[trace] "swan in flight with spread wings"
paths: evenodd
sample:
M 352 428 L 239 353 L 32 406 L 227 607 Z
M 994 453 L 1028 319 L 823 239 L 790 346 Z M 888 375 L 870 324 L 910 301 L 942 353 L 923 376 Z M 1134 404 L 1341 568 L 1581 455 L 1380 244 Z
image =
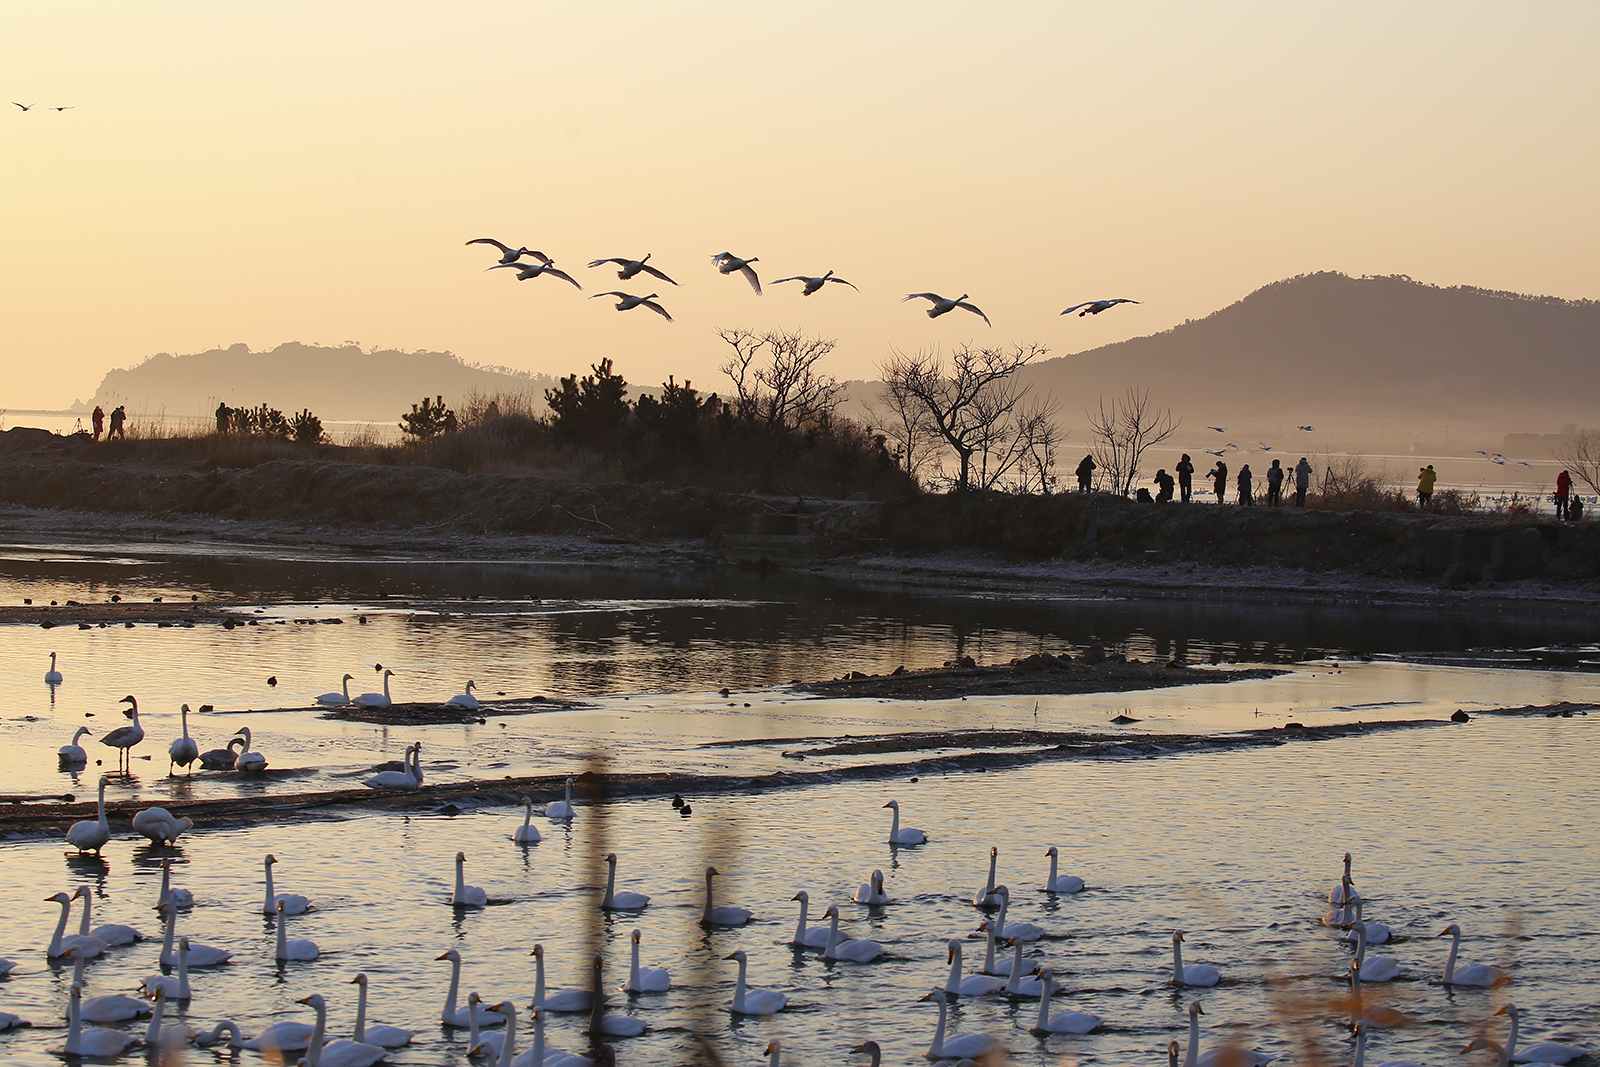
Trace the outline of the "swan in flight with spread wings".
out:
M 547 260 L 541 263 L 527 263 L 521 262 L 501 263 L 491 266 L 488 270 L 511 268 L 517 271 L 517 281 L 529 280 L 547 274 L 564 280 L 581 290 L 582 285 L 564 271 L 554 266 L 552 261 Z
M 927 310 L 929 318 L 936 318 L 952 310 L 959 308 L 975 313 L 984 320 L 987 325 L 993 326 L 986 314 L 974 305 L 967 302 L 968 293 L 952 300 L 935 293 L 912 293 L 902 298 L 903 303 L 917 298 L 929 299 L 934 305 Z
M 619 291 L 607 291 L 591 295 L 590 299 L 606 296 L 615 296 L 619 298 L 619 302 L 614 306 L 617 311 L 627 311 L 639 306 L 644 306 L 656 312 L 669 322 L 673 321 L 671 315 L 659 304 L 654 301 L 658 294 L 654 293 L 643 296 L 638 296 Z
M 757 295 L 762 295 L 761 285 L 758 276 L 750 264 L 759 261 L 759 257 L 740 258 L 727 251 L 710 256 L 720 273 L 729 274 L 736 271 L 742 273 Z
M 592 261 L 587 265 L 591 268 L 601 267 L 606 264 L 616 264 L 621 267 L 617 275 L 620 280 L 629 280 L 642 272 L 674 285 L 680 284 L 658 269 L 647 264 L 652 254 L 648 254 L 640 260 L 632 260 L 621 257 L 613 257 Z
M 858 287 L 842 278 L 834 277 L 834 271 L 830 270 L 823 276 L 795 276 L 775 280 L 773 284 L 791 281 L 801 281 L 805 283 L 802 294 L 804 296 L 809 296 L 824 288 L 826 283 L 832 282 L 845 284 L 858 291 Z
M 1097 315 L 1119 304 L 1130 303 L 1137 304 L 1143 302 L 1124 298 L 1109 299 L 1084 302 L 1065 309 L 1059 314 L 1064 315 L 1077 311 L 1079 316 L 1090 315 Z
M 499 262 L 503 265 L 515 264 L 522 256 L 526 255 L 548 264 L 551 260 L 541 252 L 524 247 L 513 248 L 497 240 L 490 238 L 481 238 L 467 241 L 465 245 L 484 244 L 493 245 L 503 253 Z

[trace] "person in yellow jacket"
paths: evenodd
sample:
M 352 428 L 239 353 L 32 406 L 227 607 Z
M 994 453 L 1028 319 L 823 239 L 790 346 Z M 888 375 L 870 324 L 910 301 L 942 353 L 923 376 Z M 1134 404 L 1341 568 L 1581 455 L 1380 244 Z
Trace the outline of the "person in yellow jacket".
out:
M 1437 476 L 1434 467 L 1430 464 L 1419 470 L 1419 477 L 1417 491 L 1420 506 L 1426 508 L 1430 504 Z

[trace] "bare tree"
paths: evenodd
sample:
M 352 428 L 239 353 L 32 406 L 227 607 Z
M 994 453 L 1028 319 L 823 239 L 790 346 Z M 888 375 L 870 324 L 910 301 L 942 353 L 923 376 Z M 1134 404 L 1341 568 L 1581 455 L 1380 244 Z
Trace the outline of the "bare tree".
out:
M 762 333 L 740 329 L 722 329 L 717 333 L 734 351 L 720 369 L 732 380 L 736 394 L 736 409 L 741 417 L 770 429 L 792 429 L 808 423 L 824 423 L 830 420 L 839 402 L 840 382 L 817 371 L 817 364 L 834 350 L 835 340 L 808 336 L 798 331 L 769 331 Z
M 1572 474 L 1588 486 L 1592 492 L 1600 494 L 1600 432 L 1590 430 L 1574 433 L 1561 444 L 1552 448 L 1551 452 L 1555 459 Z
M 1171 437 L 1179 423 L 1166 408 L 1157 410 L 1150 407 L 1148 387 L 1142 391 L 1130 387 L 1123 398 L 1100 399 L 1097 413 L 1086 410 L 1095 444 L 1093 454 L 1100 470 L 1108 481 L 1110 490 L 1128 496 L 1138 475 L 1143 455 L 1149 449 Z
M 885 388 L 880 397 L 880 404 L 865 404 L 865 411 L 870 433 L 882 433 L 890 446 L 890 453 L 905 472 L 915 478 L 935 463 L 943 446 L 931 416 L 925 406 L 905 391 Z
M 1019 427 L 1027 426 L 1026 439 L 1038 438 L 1043 424 L 1053 427 L 1048 442 L 1054 444 L 1052 402 L 1022 411 L 1023 402 L 1031 388 L 1017 384 L 1015 373 L 1048 350 L 1039 345 L 981 348 L 963 345 L 953 353 L 948 369 L 941 357 L 931 351 L 912 355 L 897 352 L 879 368 L 885 384 L 884 403 L 893 411 L 920 411 L 918 426 L 929 426 L 940 444 L 955 453 L 960 465 L 955 488 L 960 492 L 974 487 L 974 457 L 978 458 L 978 487 L 989 488 L 1027 456 L 1048 456 L 1052 448 L 1018 448 Z

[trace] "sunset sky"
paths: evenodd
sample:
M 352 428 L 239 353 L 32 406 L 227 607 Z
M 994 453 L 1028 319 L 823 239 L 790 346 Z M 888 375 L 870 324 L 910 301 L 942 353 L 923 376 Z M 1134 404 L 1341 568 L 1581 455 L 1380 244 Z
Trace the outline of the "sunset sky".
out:
M 259 350 L 289 340 L 451 350 L 468 361 L 563 374 L 608 355 L 636 383 L 677 375 L 711 386 L 722 354 L 715 327 L 799 327 L 839 339 L 829 370 L 841 378 L 871 377 L 889 351 L 965 342 L 1042 342 L 1058 356 L 1198 318 L 1277 278 L 1324 269 L 1574 297 L 1600 298 L 1600 5 L 1588 3 L 1075 3 L 516 3 L 30 4 L 5 1 L 0 46 L 0 243 L 2 407 L 59 407 L 92 393 L 106 369 L 242 341 Z M 716 275 L 708 256 L 724 250 L 758 258 L 763 279 L 833 270 L 852 282 L 803 299 L 795 282 L 755 297 L 741 279 Z M 543 250 L 586 287 L 484 271 L 496 254 L 462 242 L 485 235 Z M 588 260 L 646 254 L 682 285 L 623 283 Z M 901 296 L 925 290 L 972 298 L 995 326 L 958 311 L 934 321 Z M 659 295 L 677 322 L 584 297 L 611 288 Z M 1058 317 L 1066 305 L 1105 296 L 1143 299 L 1095 318 Z

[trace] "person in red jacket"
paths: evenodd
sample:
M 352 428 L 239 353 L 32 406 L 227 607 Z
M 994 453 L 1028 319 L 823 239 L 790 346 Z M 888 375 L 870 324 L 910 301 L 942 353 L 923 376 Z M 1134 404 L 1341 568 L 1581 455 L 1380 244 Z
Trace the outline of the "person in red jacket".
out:
M 1569 516 L 1569 502 L 1572 484 L 1570 475 L 1567 470 L 1562 470 L 1557 477 L 1555 487 L 1555 500 L 1557 519 L 1566 520 Z

